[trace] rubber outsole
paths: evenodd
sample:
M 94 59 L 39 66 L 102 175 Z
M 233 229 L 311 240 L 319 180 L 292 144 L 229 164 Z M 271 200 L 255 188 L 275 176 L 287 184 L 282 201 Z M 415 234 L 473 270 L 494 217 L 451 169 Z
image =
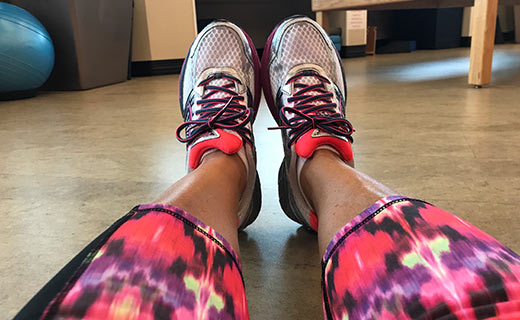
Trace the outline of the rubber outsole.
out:
M 253 193 L 252 202 L 249 208 L 246 219 L 244 221 L 239 227 L 238 230 L 241 231 L 254 222 L 258 216 L 261 208 L 262 199 L 261 192 L 261 186 L 259 176 L 257 171 L 256 176 L 254 189 Z
M 297 207 L 293 194 L 290 189 L 289 181 L 287 175 L 285 166 L 285 162 L 283 160 L 279 170 L 278 177 L 278 184 L 279 202 L 285 214 L 292 220 L 304 226 L 307 230 L 315 232 L 315 230 L 307 223 L 305 218 L 301 216 Z

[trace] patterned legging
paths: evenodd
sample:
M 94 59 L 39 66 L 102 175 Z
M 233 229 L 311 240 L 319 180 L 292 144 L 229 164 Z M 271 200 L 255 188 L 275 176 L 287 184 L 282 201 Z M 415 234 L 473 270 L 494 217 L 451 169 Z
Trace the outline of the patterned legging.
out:
M 324 315 L 326 319 L 520 319 L 520 257 L 490 236 L 451 214 L 422 201 L 397 196 L 381 199 L 346 225 L 337 233 L 327 249 L 322 262 L 322 286 Z M 226 240 L 211 228 L 179 208 L 164 205 L 155 204 L 136 207 L 90 244 L 44 287 L 17 315 L 17 319 L 249 319 L 240 261 Z

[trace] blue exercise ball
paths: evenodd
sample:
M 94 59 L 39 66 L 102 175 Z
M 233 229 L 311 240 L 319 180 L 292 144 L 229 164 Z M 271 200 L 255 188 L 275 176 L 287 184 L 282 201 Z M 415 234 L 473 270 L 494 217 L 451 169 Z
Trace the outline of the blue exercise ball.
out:
M 11 93 L 36 91 L 48 78 L 54 66 L 54 49 L 50 36 L 42 24 L 26 10 L 10 4 L 0 2 L 0 95 L 8 95 Z

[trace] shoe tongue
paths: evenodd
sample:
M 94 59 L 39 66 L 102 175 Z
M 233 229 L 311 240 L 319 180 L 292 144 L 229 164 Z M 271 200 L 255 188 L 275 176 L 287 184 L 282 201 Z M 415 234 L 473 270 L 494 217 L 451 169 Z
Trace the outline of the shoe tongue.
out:
M 296 82 L 304 84 L 309 85 L 319 84 L 323 82 L 320 80 L 315 76 L 304 76 L 302 77 L 296 81 Z
M 314 76 L 310 76 L 302 75 L 304 76 L 300 76 L 297 80 L 292 82 L 291 85 L 290 90 L 291 94 L 295 94 L 297 92 L 302 89 L 302 87 L 298 87 L 298 85 L 302 85 L 309 86 L 323 83 L 320 80 Z
M 235 154 L 242 148 L 243 142 L 242 138 L 231 132 L 223 129 L 217 129 L 207 132 L 201 136 L 193 143 L 189 146 L 188 157 L 188 167 L 193 170 L 197 168 L 204 154 L 209 151 L 215 149 L 219 150 L 227 154 Z
M 315 130 L 310 130 L 301 137 L 298 140 L 295 145 L 295 150 L 297 154 L 301 157 L 306 159 L 311 157 L 315 151 L 317 149 L 321 146 L 329 146 L 336 150 L 343 159 L 343 160 L 347 162 L 353 160 L 353 154 L 351 146 L 348 140 L 322 131 L 318 129 L 313 129 Z
M 323 82 L 315 76 L 311 75 L 303 75 L 298 79 L 291 84 L 291 94 L 294 95 L 300 90 L 304 88 L 302 87 L 298 87 L 298 85 L 302 85 L 309 86 L 318 84 L 322 84 Z M 316 106 L 324 104 L 328 103 L 320 100 L 316 100 L 318 101 L 313 101 L 312 104 Z M 321 93 L 314 90 L 304 93 L 304 95 L 310 95 L 321 94 Z M 319 111 L 322 112 L 324 116 L 330 112 L 324 111 Z M 334 102 L 336 102 L 334 97 L 330 99 Z M 328 90 L 327 88 L 324 90 Z
M 216 78 L 207 83 L 206 88 L 209 84 L 209 86 L 215 86 L 222 87 L 229 84 L 231 82 L 230 81 L 224 78 Z M 210 97 L 216 99 L 221 98 L 229 98 L 229 94 L 226 93 L 222 91 L 218 91 Z M 204 91 L 204 95 L 211 91 L 213 91 L 213 89 L 207 89 L 207 87 Z M 232 87 L 231 90 L 235 91 L 238 88 Z

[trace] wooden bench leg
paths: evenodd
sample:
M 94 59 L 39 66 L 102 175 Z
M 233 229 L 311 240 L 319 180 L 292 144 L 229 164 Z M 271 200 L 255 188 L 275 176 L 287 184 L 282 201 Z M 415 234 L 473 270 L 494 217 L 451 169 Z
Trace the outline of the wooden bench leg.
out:
M 324 30 L 328 33 L 330 32 L 330 12 L 328 11 L 317 11 L 316 14 L 316 21 L 321 25 Z
M 498 0 L 475 0 L 473 11 L 473 19 L 471 37 L 470 64 L 468 82 L 471 85 L 480 86 L 491 83 L 491 73 L 495 34 L 497 12 Z

